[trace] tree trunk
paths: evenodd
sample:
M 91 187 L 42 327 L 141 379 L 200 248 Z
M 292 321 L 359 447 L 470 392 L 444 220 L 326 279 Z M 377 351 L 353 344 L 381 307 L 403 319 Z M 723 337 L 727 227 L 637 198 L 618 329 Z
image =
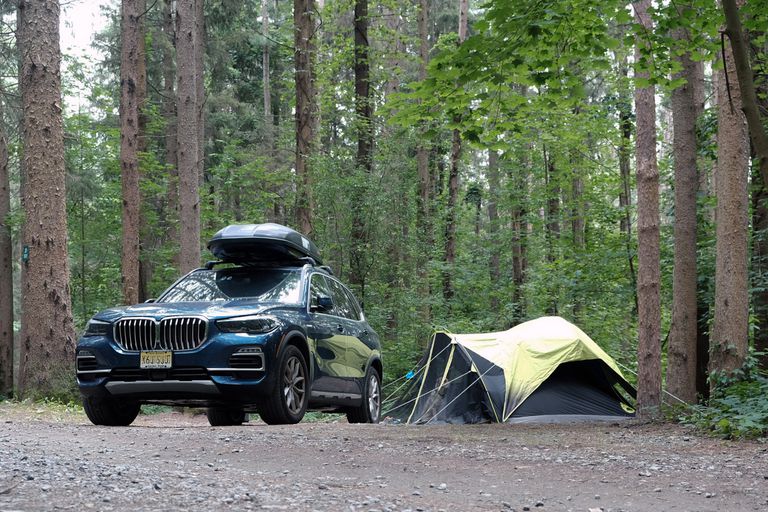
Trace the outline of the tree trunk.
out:
M 749 307 L 748 300 L 748 186 L 749 152 L 747 126 L 742 108 L 742 93 L 738 82 L 730 81 L 730 92 L 727 88 L 725 71 L 730 79 L 736 75 L 736 66 L 730 44 L 726 44 L 724 70 L 717 72 L 718 129 L 717 142 L 718 151 L 715 178 L 715 188 L 717 200 L 716 221 L 715 311 L 710 344 L 710 387 L 718 381 L 712 378 L 716 373 L 726 374 L 741 367 L 746 357 L 748 342 Z
M 140 38 L 143 43 L 143 35 L 140 29 L 141 0 L 122 0 L 120 85 L 121 89 L 120 104 L 120 153 L 122 192 L 122 250 L 121 269 L 123 300 L 124 304 L 136 304 L 139 300 L 140 277 L 139 272 L 140 205 L 139 140 L 140 135 L 139 116 L 140 103 L 144 100 L 140 97 L 141 81 L 146 81 L 146 75 L 140 74 L 141 60 L 144 56 L 140 48 Z
M 661 392 L 660 325 L 661 321 L 660 298 L 659 192 L 659 178 L 656 153 L 655 100 L 654 86 L 643 87 L 635 86 L 636 127 L 636 155 L 638 210 L 638 378 L 637 411 L 638 417 L 645 419 L 657 418 L 660 414 Z M 636 20 L 650 34 L 653 30 L 652 21 L 648 11 L 651 0 L 641 0 L 633 3 Z M 647 43 L 638 37 L 635 50 L 636 62 L 641 61 L 642 49 Z M 647 72 L 638 72 L 637 78 L 647 78 Z
M 628 92 L 623 89 L 619 101 L 619 126 L 621 133 L 620 145 L 618 150 L 621 186 L 619 197 L 619 205 L 623 214 L 620 221 L 620 230 L 624 234 L 627 260 L 627 269 L 632 287 L 635 291 L 633 295 L 634 303 L 634 313 L 638 311 L 637 286 L 637 281 L 635 269 L 635 252 L 633 247 L 632 226 L 632 218 L 631 169 L 630 159 L 631 153 L 632 121 L 631 100 Z M 628 66 L 625 57 L 620 64 L 621 72 L 624 77 L 628 78 Z
M 674 189 L 675 195 L 673 293 L 672 320 L 669 341 L 666 381 L 668 392 L 687 403 L 696 403 L 697 303 L 697 200 L 698 178 L 697 172 L 696 107 L 695 91 L 696 71 L 689 53 L 678 57 L 683 70 L 674 77 L 686 79 L 686 83 L 672 92 L 673 127 L 674 133 L 673 145 L 675 184 Z M 678 39 L 687 40 L 686 31 L 679 28 L 673 36 Z
M 175 266 L 179 267 L 179 256 L 178 205 L 179 193 L 178 184 L 179 178 L 178 167 L 177 121 L 175 84 L 176 78 L 176 66 L 174 61 L 175 47 L 175 32 L 172 5 L 172 0 L 164 0 L 163 9 L 163 23 L 162 27 L 165 40 L 162 45 L 163 73 L 163 85 L 162 114 L 165 121 L 165 163 L 168 173 L 167 184 L 165 225 L 166 223 L 166 238 L 174 248 L 173 257 Z
M 767 103 L 763 94 L 762 100 L 758 99 L 754 75 L 751 70 L 746 33 L 742 27 L 738 9 L 746 2 L 734 0 L 723 0 L 722 5 L 725 12 L 726 32 L 731 42 L 735 70 L 741 93 L 742 109 L 745 114 L 754 152 L 758 162 L 758 170 L 761 180 L 752 180 L 756 190 L 754 202 L 755 231 L 754 258 L 762 268 L 768 258 L 768 243 L 765 238 L 768 227 L 768 212 L 764 203 L 768 195 L 768 134 L 765 129 L 765 110 Z M 755 333 L 755 350 L 764 354 L 760 358 L 761 366 L 768 369 L 768 314 L 768 293 L 764 291 L 756 291 L 754 299 L 754 308 L 759 328 Z M 754 271 L 754 275 L 761 275 Z
M 528 190 L 529 160 L 524 156 L 517 172 L 509 177 L 513 184 L 511 197 L 512 251 L 512 272 L 514 289 L 512 298 L 513 308 L 513 314 L 510 322 L 512 326 L 522 323 L 526 316 L 525 296 L 523 292 L 527 266 L 526 257 L 527 224 L 525 219 L 526 215 L 526 199 Z
M 559 179 L 556 175 L 556 169 L 554 158 L 544 149 L 545 173 L 545 181 L 547 197 L 545 234 L 547 243 L 546 250 L 546 257 L 547 261 L 550 265 L 554 266 L 557 260 L 557 256 L 560 234 L 560 192 Z M 558 315 L 558 310 L 557 291 L 554 289 L 549 289 L 549 298 L 550 302 L 547 311 L 547 315 Z
M 570 211 L 571 219 L 571 229 L 573 244 L 573 250 L 577 261 L 582 258 L 586 245 L 586 226 L 584 200 L 584 185 L 580 168 L 581 158 L 575 150 L 570 158 L 571 164 L 571 195 L 570 199 L 571 203 Z M 571 297 L 572 307 L 572 313 L 574 320 L 578 322 L 583 310 L 583 298 L 579 290 L 580 282 L 579 276 L 573 276 L 574 289 Z
M 313 39 L 315 27 L 313 15 L 315 11 L 314 0 L 294 0 L 294 45 L 296 100 L 296 138 L 295 169 L 297 180 L 296 222 L 301 232 L 308 236 L 312 234 L 313 226 L 312 216 L 314 207 L 313 202 L 310 160 L 313 150 L 315 135 L 316 100 L 313 81 L 314 69 L 314 44 Z
M 370 90 L 369 46 L 368 37 L 368 0 L 355 0 L 354 7 L 354 64 L 355 86 L 355 105 L 357 129 L 357 138 L 356 171 L 363 174 L 354 179 L 353 194 L 358 200 L 353 202 L 352 213 L 352 246 L 350 252 L 350 282 L 359 287 L 362 301 L 365 301 L 365 284 L 369 258 L 368 241 L 368 228 L 365 218 L 364 206 L 367 195 L 366 189 L 372 170 L 373 129 L 372 118 L 372 102 Z
M 10 211 L 10 188 L 8 162 L 8 153 L 4 114 L 3 91 L 0 86 L 0 396 L 11 396 L 13 392 L 14 346 L 13 312 L 13 273 L 11 229 L 5 222 Z
M 196 35 L 194 48 L 195 76 L 195 83 L 197 118 L 197 156 L 196 160 L 198 179 L 198 183 L 202 184 L 204 179 L 205 165 L 205 115 L 206 101 L 204 76 L 205 72 L 205 43 L 206 35 L 204 11 L 204 6 L 205 0 L 195 0 L 195 25 Z
M 491 294 L 490 301 L 491 309 L 494 313 L 499 311 L 499 286 L 501 281 L 500 257 L 502 245 L 499 235 L 499 221 L 498 206 L 499 194 L 501 187 L 500 180 L 498 154 L 497 150 L 489 149 L 488 154 L 488 170 L 487 175 L 489 192 L 487 209 L 489 222 L 488 227 L 490 247 L 489 268 L 491 283 Z
M 423 248 L 430 247 L 434 244 L 430 199 L 433 185 L 431 180 L 428 138 L 425 134 L 426 124 L 421 122 L 419 126 L 416 158 L 418 181 L 418 188 L 416 222 L 419 243 Z M 419 64 L 419 80 L 424 80 L 427 75 L 427 67 L 430 49 L 428 25 L 428 0 L 418 0 Z M 418 259 L 419 297 L 421 304 L 420 313 L 420 319 L 425 326 L 430 324 L 431 310 L 428 299 L 431 293 L 428 277 L 428 270 L 431 259 L 430 251 L 422 250 Z
M 768 188 L 764 187 L 760 178 L 758 169 L 753 168 L 752 182 L 753 190 L 752 202 L 753 208 L 753 240 L 752 273 L 754 281 L 752 285 L 753 294 L 752 298 L 755 321 L 761 328 L 756 330 L 753 335 L 755 351 L 763 354 L 758 356 L 760 367 L 768 370 L 768 328 L 764 328 L 768 323 Z M 759 90 L 760 106 L 761 110 L 768 111 L 768 85 L 763 81 Z
M 448 197 L 446 205 L 446 214 L 444 258 L 445 264 L 445 268 L 443 271 L 443 295 L 446 301 L 450 301 L 454 295 L 452 276 L 453 267 L 455 263 L 456 249 L 456 223 L 459 182 L 459 164 L 461 156 L 462 147 L 460 134 L 458 130 L 453 130 L 452 142 L 450 160 L 450 170 L 448 180 Z
M 263 98 L 264 122 L 264 131 L 265 145 L 268 149 L 270 158 L 274 149 L 273 140 L 274 135 L 273 130 L 273 118 L 271 98 L 270 69 L 270 59 L 269 34 L 270 23 L 269 12 L 269 0 L 261 0 L 262 34 L 263 38 L 262 57 L 262 76 Z
M 200 232 L 201 228 L 200 209 L 198 154 L 199 133 L 198 128 L 199 114 L 197 80 L 201 78 L 197 76 L 196 49 L 198 32 L 195 17 L 195 0 L 177 0 L 177 138 L 179 186 L 179 223 L 180 255 L 179 260 L 181 273 L 186 273 L 198 267 L 200 260 Z
M 445 254 L 444 259 L 446 266 L 443 276 L 443 296 L 449 302 L 454 296 L 452 276 L 456 253 L 456 223 L 459 186 L 459 168 L 462 151 L 462 144 L 461 135 L 458 129 L 453 129 L 450 161 L 450 168 L 448 188 L 448 199 L 446 209 L 445 246 Z M 468 21 L 468 0 L 459 0 L 458 44 L 462 44 L 466 38 Z
M 761 118 L 754 80 L 745 36 L 739 15 L 739 9 L 747 0 L 721 0 L 726 20 L 726 33 L 730 39 L 731 57 L 733 64 L 729 77 L 737 76 L 740 95 L 741 106 L 749 128 L 749 133 L 757 158 L 763 186 L 768 189 L 768 137 Z
M 140 17 L 138 21 L 138 78 L 136 90 L 136 97 L 138 109 L 138 134 L 137 147 L 139 156 L 138 169 L 141 190 L 141 182 L 147 180 L 146 169 L 141 168 L 141 155 L 148 152 L 147 126 L 148 116 L 146 111 L 147 89 L 147 67 L 145 35 L 146 0 L 137 0 Z M 156 242 L 152 236 L 148 215 L 140 215 L 139 230 L 139 280 L 138 301 L 143 303 L 148 297 L 148 284 L 151 280 L 154 267 L 152 259 L 143 257 L 143 253 L 149 248 L 155 246 Z M 146 198 L 141 208 L 154 208 L 157 212 L 157 216 L 161 215 L 161 206 L 154 207 L 156 203 L 150 198 Z M 150 177 L 150 181 L 154 181 L 156 177 Z
M 19 4 L 18 42 L 21 50 L 20 87 L 23 113 L 22 204 L 25 215 L 22 231 L 22 327 L 20 348 L 19 393 L 21 397 L 59 395 L 71 387 L 75 336 L 71 307 L 67 238 L 66 189 L 60 72 L 59 21 L 59 3 L 54 0 L 26 0 Z
M 417 168 L 419 180 L 419 206 L 418 213 L 420 220 L 420 229 L 425 230 L 429 229 L 428 219 L 430 210 L 429 202 L 431 185 L 429 163 L 429 150 L 425 137 L 422 132 L 417 148 Z M 429 59 L 429 55 L 430 47 L 429 42 L 428 19 L 428 0 L 419 0 L 419 5 L 418 24 L 420 45 L 419 46 L 419 80 L 424 80 L 427 75 L 427 66 Z

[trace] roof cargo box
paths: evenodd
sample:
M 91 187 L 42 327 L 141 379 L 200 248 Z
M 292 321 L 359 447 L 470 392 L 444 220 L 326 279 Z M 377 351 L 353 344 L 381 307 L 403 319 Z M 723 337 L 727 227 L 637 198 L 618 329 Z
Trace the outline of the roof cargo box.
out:
M 252 262 L 273 262 L 283 264 L 304 264 L 303 258 L 311 257 L 317 265 L 323 265 L 318 250 L 313 242 L 296 231 L 283 225 L 272 223 L 256 224 L 229 225 L 215 234 L 207 246 L 213 255 L 223 261 L 239 263 Z

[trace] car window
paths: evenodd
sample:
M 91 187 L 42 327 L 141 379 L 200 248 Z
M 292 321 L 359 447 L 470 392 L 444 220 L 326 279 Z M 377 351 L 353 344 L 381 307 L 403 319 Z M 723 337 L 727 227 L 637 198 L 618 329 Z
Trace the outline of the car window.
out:
M 237 267 L 217 270 L 200 270 L 188 275 L 162 294 L 157 302 L 184 302 L 225 300 L 241 298 L 253 299 L 260 302 L 294 304 L 300 302 L 301 282 L 301 274 L 299 269 L 285 269 Z
M 345 288 L 344 290 L 352 310 L 353 315 L 353 319 L 358 320 L 362 320 L 362 310 L 359 304 L 353 294 L 349 290 Z
M 320 274 L 313 274 L 311 278 L 310 295 L 310 307 L 318 305 L 318 297 L 321 296 L 331 297 L 334 301 L 334 306 L 333 310 L 324 312 L 326 314 L 337 314 L 335 310 L 336 307 L 332 292 L 324 276 Z
M 337 310 L 337 315 L 350 319 L 359 320 L 359 315 L 356 315 L 355 308 L 350 300 L 344 287 L 338 282 L 330 278 L 329 282 L 333 293 L 332 297 Z

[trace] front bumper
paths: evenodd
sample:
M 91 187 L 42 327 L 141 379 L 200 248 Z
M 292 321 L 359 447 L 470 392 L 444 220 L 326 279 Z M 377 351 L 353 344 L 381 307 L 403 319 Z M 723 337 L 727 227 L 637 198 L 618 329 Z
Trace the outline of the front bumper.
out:
M 94 337 L 82 338 L 77 348 L 77 381 L 82 395 L 88 397 L 100 397 L 111 396 L 140 401 L 146 403 L 160 403 L 184 405 L 201 405 L 234 404 L 245 406 L 256 403 L 260 398 L 271 391 L 272 385 L 268 370 L 273 364 L 274 335 L 247 336 L 236 334 L 214 337 L 196 350 L 173 352 L 172 367 L 167 369 L 140 369 L 140 353 L 125 351 L 108 337 Z M 249 348 L 252 361 L 254 352 L 261 354 L 261 364 L 244 365 L 232 355 L 244 348 Z

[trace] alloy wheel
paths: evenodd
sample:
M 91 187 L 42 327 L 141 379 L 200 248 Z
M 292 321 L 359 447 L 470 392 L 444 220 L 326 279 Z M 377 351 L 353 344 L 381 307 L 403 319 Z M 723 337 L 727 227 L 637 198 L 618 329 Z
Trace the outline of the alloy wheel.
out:
M 370 420 L 373 423 L 378 422 L 380 411 L 380 391 L 378 377 L 374 374 L 369 375 L 368 388 L 368 405 Z
M 301 412 L 303 405 L 306 391 L 304 369 L 300 360 L 296 356 L 291 356 L 286 363 L 283 380 L 284 388 L 283 390 L 284 394 L 286 407 L 291 414 L 295 415 Z

